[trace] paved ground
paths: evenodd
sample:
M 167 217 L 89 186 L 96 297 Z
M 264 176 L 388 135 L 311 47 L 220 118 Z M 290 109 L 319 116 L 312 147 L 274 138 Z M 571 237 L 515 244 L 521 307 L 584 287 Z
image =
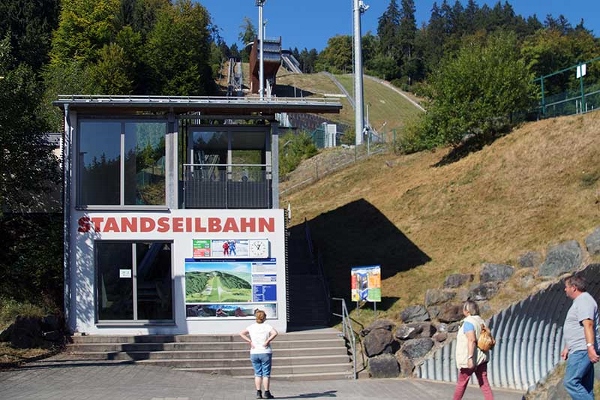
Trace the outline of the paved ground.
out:
M 86 362 L 68 364 L 46 360 L 28 364 L 17 369 L 0 371 L 0 399 L 13 400 L 19 399 L 36 400 L 67 400 L 71 399 L 84 400 L 138 400 L 142 399 L 155 400 L 167 400 L 224 399 L 231 400 L 256 398 L 252 380 L 177 371 L 162 367 L 125 363 L 113 364 Z M 345 399 L 421 399 L 426 400 L 451 399 L 454 388 L 454 384 L 411 379 L 373 379 L 297 382 L 273 380 L 271 388 L 274 396 L 279 399 L 326 399 L 330 398 Z M 515 391 L 494 389 L 495 400 L 521 400 L 524 393 Z M 463 399 L 470 400 L 481 399 L 482 395 L 477 387 L 469 387 Z

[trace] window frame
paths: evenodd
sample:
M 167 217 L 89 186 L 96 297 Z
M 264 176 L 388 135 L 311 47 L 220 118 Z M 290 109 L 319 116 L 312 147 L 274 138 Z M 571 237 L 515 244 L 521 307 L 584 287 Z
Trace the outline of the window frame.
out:
M 170 142 L 168 139 L 170 122 L 167 116 L 104 116 L 82 115 L 78 117 L 77 126 L 74 161 L 75 171 L 74 171 L 77 188 L 75 192 L 75 209 L 82 210 L 167 210 L 169 202 L 168 196 L 169 188 L 169 180 L 172 173 L 168 169 L 173 157 Z M 126 161 L 125 157 L 126 147 L 126 124 L 131 123 L 151 123 L 149 122 L 160 123 L 164 125 L 165 150 L 164 154 L 165 160 L 165 178 L 164 200 L 163 204 L 154 205 L 140 204 L 126 204 Z M 83 199 L 82 192 L 85 188 L 83 182 L 83 167 L 81 155 L 82 133 L 81 123 L 92 122 L 120 123 L 119 188 L 119 204 L 87 204 L 83 203 Z

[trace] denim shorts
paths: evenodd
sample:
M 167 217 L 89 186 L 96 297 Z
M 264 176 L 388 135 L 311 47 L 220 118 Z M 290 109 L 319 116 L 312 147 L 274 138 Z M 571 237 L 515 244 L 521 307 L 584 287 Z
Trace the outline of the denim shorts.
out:
M 252 363 L 256 377 L 270 377 L 271 370 L 271 366 L 272 354 L 270 353 L 266 353 L 262 354 L 251 354 L 250 359 Z

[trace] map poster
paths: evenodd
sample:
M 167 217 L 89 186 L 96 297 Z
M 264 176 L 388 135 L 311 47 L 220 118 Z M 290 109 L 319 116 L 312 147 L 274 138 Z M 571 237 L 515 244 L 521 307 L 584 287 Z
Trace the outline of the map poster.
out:
M 185 292 L 186 314 L 187 318 L 206 318 L 211 317 L 250 318 L 254 317 L 254 312 L 259 309 L 265 311 L 268 317 L 277 318 L 277 265 L 275 259 L 255 261 L 247 260 L 201 260 L 193 259 L 185 259 Z
M 380 265 L 375 265 L 371 266 L 367 266 L 353 267 L 351 270 L 351 297 L 352 301 L 361 302 L 359 301 L 376 302 L 381 302 L 381 270 Z

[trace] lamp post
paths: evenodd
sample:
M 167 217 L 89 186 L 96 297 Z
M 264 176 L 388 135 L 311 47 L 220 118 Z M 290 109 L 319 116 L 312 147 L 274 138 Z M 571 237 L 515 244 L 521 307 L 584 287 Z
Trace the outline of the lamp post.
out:
M 263 7 L 266 1 L 267 0 L 256 0 L 256 5 L 259 9 L 259 58 L 260 56 L 259 65 L 259 98 L 263 101 L 264 93 L 264 75 L 263 44 L 264 38 L 263 15 Z
M 354 76 L 355 98 L 355 135 L 356 145 L 360 145 L 363 141 L 364 119 L 363 92 L 362 52 L 361 39 L 361 15 L 370 7 L 361 0 L 354 0 L 353 13 L 354 28 L 353 32 L 354 38 Z

